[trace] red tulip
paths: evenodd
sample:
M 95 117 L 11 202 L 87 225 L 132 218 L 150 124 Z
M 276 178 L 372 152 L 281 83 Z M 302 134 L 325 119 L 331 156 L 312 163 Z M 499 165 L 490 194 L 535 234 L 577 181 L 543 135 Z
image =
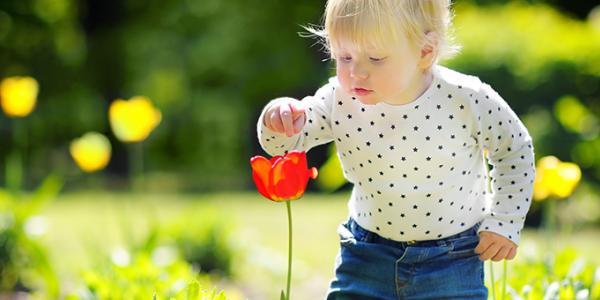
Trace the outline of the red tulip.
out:
M 313 167 L 309 169 L 307 166 L 306 153 L 302 151 L 291 151 L 283 156 L 276 156 L 270 159 L 260 156 L 253 156 L 250 161 L 253 172 L 253 179 L 260 194 L 269 199 L 278 202 L 297 199 L 303 196 L 309 178 L 315 179 L 317 176 L 317 169 Z

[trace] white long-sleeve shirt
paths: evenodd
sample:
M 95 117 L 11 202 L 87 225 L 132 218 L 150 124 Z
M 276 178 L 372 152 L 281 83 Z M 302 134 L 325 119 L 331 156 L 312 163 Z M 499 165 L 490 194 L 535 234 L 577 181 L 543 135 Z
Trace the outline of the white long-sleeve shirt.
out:
M 315 146 L 335 141 L 345 178 L 354 185 L 348 204 L 349 212 L 359 225 L 385 238 L 400 241 L 440 239 L 463 231 L 481 221 L 480 231 L 493 231 L 518 244 L 526 214 L 530 206 L 535 174 L 533 146 L 529 133 L 512 109 L 492 88 L 475 77 L 462 74 L 441 66 L 433 66 L 433 82 L 424 93 L 412 102 L 402 105 L 392 105 L 381 102 L 375 105 L 366 105 L 341 89 L 336 78 L 332 78 L 312 96 L 305 97 L 302 101 L 307 105 L 306 122 L 302 132 L 291 137 L 274 132 L 263 125 L 264 110 L 259 119 L 257 129 L 261 147 L 271 155 L 281 155 L 290 150 L 308 150 Z M 488 150 L 489 163 L 493 166 L 490 175 L 492 180 L 491 192 L 487 189 L 484 149 Z

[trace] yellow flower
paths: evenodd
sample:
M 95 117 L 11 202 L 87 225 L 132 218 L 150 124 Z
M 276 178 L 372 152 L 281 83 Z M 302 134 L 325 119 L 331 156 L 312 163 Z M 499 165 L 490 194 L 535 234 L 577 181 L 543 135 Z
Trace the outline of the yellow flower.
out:
M 39 88 L 38 83 L 33 77 L 10 77 L 3 80 L 0 84 L 0 99 L 2 108 L 6 115 L 10 117 L 24 117 L 30 114 L 35 106 Z
M 109 162 L 111 155 L 111 145 L 108 139 L 102 134 L 95 132 L 88 132 L 78 139 L 73 140 L 70 145 L 70 153 L 74 160 L 81 169 L 86 172 L 94 172 L 103 169 Z
M 534 183 L 534 191 L 533 196 L 534 200 L 543 200 L 551 196 L 562 198 L 569 197 L 581 179 L 581 170 L 577 164 L 566 162 L 562 162 L 557 158 L 553 156 L 546 156 L 539 160 L 537 164 L 536 177 Z
M 136 96 L 127 101 L 120 99 L 115 100 L 110 106 L 109 111 L 109 118 L 112 130 L 117 138 L 124 142 L 136 142 L 143 141 L 161 121 L 161 112 L 155 108 L 149 98 L 142 96 Z

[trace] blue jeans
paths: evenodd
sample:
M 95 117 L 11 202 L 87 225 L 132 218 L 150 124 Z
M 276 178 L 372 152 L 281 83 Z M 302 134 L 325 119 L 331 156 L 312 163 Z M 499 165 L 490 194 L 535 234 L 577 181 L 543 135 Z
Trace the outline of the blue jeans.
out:
M 484 274 L 483 263 L 474 251 L 479 241 L 478 230 L 480 223 L 458 234 L 438 240 L 401 242 L 386 239 L 359 226 L 353 219 L 349 219 L 338 227 L 341 247 L 335 263 L 335 278 L 331 281 L 326 300 L 365 299 L 487 299 L 487 289 L 484 284 Z

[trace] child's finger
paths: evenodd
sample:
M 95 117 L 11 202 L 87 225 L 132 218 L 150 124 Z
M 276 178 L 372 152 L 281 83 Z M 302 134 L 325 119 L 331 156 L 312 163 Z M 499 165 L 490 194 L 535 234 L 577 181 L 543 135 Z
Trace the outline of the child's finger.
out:
M 291 109 L 289 104 L 283 103 L 280 107 L 280 116 L 283 126 L 283 128 L 287 136 L 289 137 L 293 135 L 293 122 Z
M 267 110 L 263 118 L 263 122 L 264 126 L 272 130 L 273 129 L 271 123 L 271 114 L 272 114 L 270 109 L 268 110 Z
M 506 259 L 509 260 L 511 260 L 515 258 L 516 254 L 516 252 L 517 252 L 515 247 L 512 247 L 508 254 Z
M 488 248 L 480 255 L 480 259 L 483 261 L 485 261 L 491 258 L 497 254 L 500 249 L 500 246 L 497 244 L 493 244 Z
M 510 247 L 509 247 L 503 246 L 505 247 L 501 247 L 497 254 L 494 256 L 492 258 L 493 261 L 499 261 L 507 257 L 508 254 L 510 250 Z
M 489 247 L 490 245 L 491 247 L 492 241 L 489 239 L 485 238 L 481 238 L 479 243 L 475 249 L 474 248 L 475 253 L 480 254 L 484 253 Z
M 304 104 L 300 101 L 292 101 L 294 102 L 290 102 L 290 108 L 292 112 L 292 116 L 294 121 L 301 116 L 303 116 L 305 115 L 305 111 Z
M 284 130 L 278 109 L 275 109 L 271 115 L 270 119 L 271 125 L 273 130 L 279 133 L 283 133 L 285 131 Z
M 305 124 L 305 121 L 306 119 L 304 114 L 301 115 L 293 121 L 294 134 L 298 134 L 303 128 Z

